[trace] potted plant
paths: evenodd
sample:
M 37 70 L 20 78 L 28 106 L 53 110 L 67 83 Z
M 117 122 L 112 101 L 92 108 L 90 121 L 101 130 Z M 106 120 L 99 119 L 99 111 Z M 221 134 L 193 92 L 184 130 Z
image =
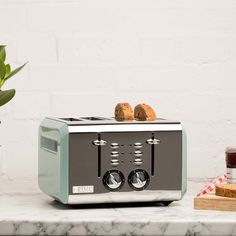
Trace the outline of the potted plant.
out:
M 5 45 L 0 45 L 0 106 L 2 106 L 10 101 L 15 95 L 15 89 L 3 90 L 2 89 L 3 86 L 8 79 L 9 79 L 21 70 L 26 64 L 26 63 L 17 68 L 13 70 L 11 68 L 10 64 L 5 63 L 6 56 Z

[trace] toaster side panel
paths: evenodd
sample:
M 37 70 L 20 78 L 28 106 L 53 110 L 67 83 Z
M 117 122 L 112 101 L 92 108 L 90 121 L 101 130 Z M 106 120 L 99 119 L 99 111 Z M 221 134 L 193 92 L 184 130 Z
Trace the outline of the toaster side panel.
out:
M 187 135 L 185 130 L 183 127 L 182 136 L 182 198 L 183 196 L 187 190 Z
M 54 198 L 59 200 L 64 203 L 68 203 L 68 129 L 67 125 L 61 122 L 51 120 L 46 118 L 44 119 L 39 128 L 39 141 L 38 164 L 38 183 L 41 190 Z

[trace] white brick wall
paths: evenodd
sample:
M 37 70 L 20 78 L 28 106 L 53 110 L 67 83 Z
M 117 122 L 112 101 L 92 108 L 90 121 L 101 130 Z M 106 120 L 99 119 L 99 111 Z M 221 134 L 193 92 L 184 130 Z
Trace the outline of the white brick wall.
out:
M 213 177 L 224 172 L 224 150 L 227 145 L 236 145 L 236 2 L 232 0 L 179 0 L 80 0 L 0 0 L 0 44 L 7 44 L 8 59 L 15 67 L 28 60 L 28 66 L 14 78 L 9 81 L 5 88 L 16 88 L 17 94 L 13 101 L 0 109 L 0 142 L 3 146 L 0 155 L 0 173 L 11 178 L 37 178 L 37 132 L 40 121 L 44 116 L 99 115 L 112 116 L 114 107 L 117 102 L 128 101 L 134 105 L 140 102 L 149 103 L 155 108 L 159 116 L 181 120 L 186 128 L 188 136 L 188 177 Z

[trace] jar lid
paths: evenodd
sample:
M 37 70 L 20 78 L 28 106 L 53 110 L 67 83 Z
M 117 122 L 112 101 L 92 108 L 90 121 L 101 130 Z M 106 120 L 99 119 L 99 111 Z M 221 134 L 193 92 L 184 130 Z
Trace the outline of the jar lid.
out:
M 236 153 L 236 147 L 234 146 L 235 147 L 229 146 L 228 148 L 227 146 L 225 152 L 228 153 Z

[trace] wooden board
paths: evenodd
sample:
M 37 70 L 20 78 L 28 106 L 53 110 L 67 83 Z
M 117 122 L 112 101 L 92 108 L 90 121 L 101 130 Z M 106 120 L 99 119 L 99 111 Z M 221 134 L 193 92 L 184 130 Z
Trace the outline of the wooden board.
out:
M 236 211 L 236 198 L 230 198 L 217 196 L 213 193 L 208 194 L 202 195 L 199 197 L 195 197 L 194 200 L 194 209 L 201 210 L 210 210 L 229 211 Z

